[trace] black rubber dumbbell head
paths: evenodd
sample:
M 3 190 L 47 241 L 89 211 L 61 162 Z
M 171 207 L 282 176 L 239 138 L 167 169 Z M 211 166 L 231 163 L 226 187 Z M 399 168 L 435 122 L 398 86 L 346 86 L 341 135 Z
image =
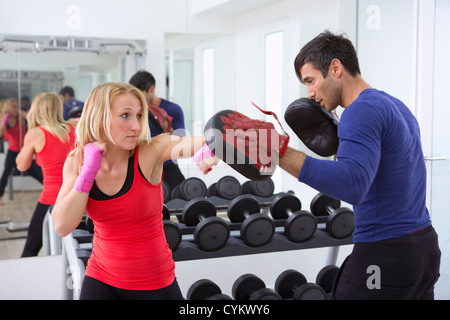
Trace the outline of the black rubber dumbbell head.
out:
M 192 178 L 185 179 L 180 185 L 179 192 L 181 197 L 186 200 L 188 201 L 197 198 L 201 197 L 205 197 L 207 192 L 207 188 L 204 182 L 200 179 L 195 177 L 190 177 Z
M 268 197 L 272 195 L 274 191 L 274 184 L 272 180 L 273 179 L 265 179 L 267 180 L 262 180 L 254 181 L 250 180 L 245 182 L 242 186 L 242 194 L 251 194 L 262 197 Z
M 323 288 L 327 294 L 330 294 L 332 290 L 335 279 L 339 270 L 339 267 L 335 265 L 328 265 L 324 267 L 318 272 L 316 279 L 316 284 L 317 284 Z
M 217 284 L 210 280 L 206 279 L 201 279 L 192 284 L 187 293 L 187 299 L 190 300 L 233 300 L 227 295 L 223 294 L 220 288 Z
M 218 180 L 216 187 L 217 193 L 219 197 L 230 200 L 233 199 L 241 194 L 242 188 L 240 183 L 235 177 L 231 176 L 225 176 Z
M 333 198 L 321 193 L 320 193 L 315 196 L 311 202 L 310 208 L 312 213 L 316 216 L 327 216 L 326 227 L 327 232 L 333 237 L 339 239 L 345 238 L 349 236 L 353 233 L 354 229 L 354 214 L 352 210 L 348 208 L 340 208 L 341 204 L 340 200 Z
M 201 250 L 206 251 L 215 251 L 224 247 L 229 239 L 230 231 L 228 224 L 222 219 L 216 216 L 216 209 L 214 205 L 210 200 L 203 198 L 198 198 L 190 200 L 186 203 L 183 209 L 182 216 L 183 222 L 188 226 L 196 226 L 194 233 L 194 239 Z
M 237 279 L 234 283 L 232 287 L 232 295 L 235 300 L 282 300 L 281 296 L 276 292 L 274 290 L 268 289 L 262 279 L 253 274 L 244 274 Z
M 264 214 L 260 213 L 261 208 L 259 202 L 250 195 L 241 195 L 230 201 L 227 210 L 228 218 L 233 222 L 242 222 L 240 230 L 241 237 L 245 244 L 252 247 L 259 247 L 268 244 L 273 238 L 275 231 L 275 225 L 271 218 Z
M 284 299 L 303 300 L 326 300 L 326 293 L 321 287 L 316 284 L 312 283 L 308 283 L 306 277 L 302 274 L 295 270 L 290 269 L 281 273 L 277 278 L 275 284 L 275 289 Z
M 168 202 L 171 198 L 171 189 L 169 185 L 166 181 L 163 180 L 162 182 L 162 186 L 163 192 L 164 203 Z
M 301 210 L 301 201 L 292 193 L 281 193 L 273 199 L 270 205 L 270 210 L 271 214 L 274 219 L 286 219 L 285 226 L 285 232 L 289 240 L 297 243 L 309 240 L 314 234 L 317 228 L 317 220 L 309 211 Z
M 180 228 L 177 223 L 169 220 L 164 220 L 163 222 L 163 226 L 166 240 L 170 249 L 171 249 L 173 253 L 179 246 L 182 240 L 182 233 Z

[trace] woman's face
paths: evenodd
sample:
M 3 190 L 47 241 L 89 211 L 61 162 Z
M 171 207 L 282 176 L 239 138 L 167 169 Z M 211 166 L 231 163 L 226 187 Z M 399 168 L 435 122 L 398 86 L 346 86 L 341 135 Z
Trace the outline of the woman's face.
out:
M 110 132 L 114 142 L 120 148 L 127 150 L 131 150 L 135 148 L 141 129 L 141 125 L 142 109 L 140 101 L 138 98 L 131 94 L 126 93 L 118 96 L 112 101 L 111 110 L 112 119 L 111 120 Z
M 10 115 L 17 116 L 18 116 L 19 112 L 19 106 L 17 101 L 12 101 L 10 105 L 10 107 L 8 111 L 7 111 Z

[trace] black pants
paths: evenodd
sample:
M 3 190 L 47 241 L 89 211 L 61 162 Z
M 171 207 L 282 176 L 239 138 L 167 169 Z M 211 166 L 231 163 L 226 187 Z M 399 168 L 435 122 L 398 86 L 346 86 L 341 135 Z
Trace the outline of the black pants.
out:
M 8 182 L 8 179 L 12 171 L 12 170 L 16 168 L 16 160 L 18 153 L 10 150 L 7 150 L 4 166 L 4 170 L 0 182 L 0 197 L 2 197 L 4 193 L 6 186 Z M 34 178 L 41 183 L 43 182 L 43 177 L 42 170 L 36 163 L 33 159 L 31 167 L 25 172 Z
M 38 202 L 37 204 L 29 225 L 26 243 L 23 251 L 21 257 L 37 256 L 42 246 L 43 224 L 44 219 L 50 205 L 42 204 Z
M 438 243 L 438 238 L 434 228 L 430 227 L 406 236 L 373 243 L 356 243 L 352 252 L 343 263 L 336 277 L 330 299 L 341 300 L 422 300 L 434 300 L 434 286 L 439 277 L 440 260 L 441 254 Z
M 185 180 L 184 176 L 181 172 L 177 164 L 176 164 L 172 162 L 168 162 L 164 164 L 163 169 L 164 174 L 163 179 L 166 183 L 167 182 L 170 187 L 171 191 L 172 190 L 178 185 Z
M 156 290 L 127 290 L 114 287 L 88 276 L 84 276 L 80 297 L 80 300 L 184 300 L 177 281 L 176 278 L 172 284 L 164 288 Z

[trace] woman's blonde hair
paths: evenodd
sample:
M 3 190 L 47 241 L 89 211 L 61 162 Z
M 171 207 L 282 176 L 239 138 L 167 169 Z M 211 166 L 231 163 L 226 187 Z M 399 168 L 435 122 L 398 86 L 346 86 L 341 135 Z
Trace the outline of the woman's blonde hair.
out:
M 17 102 L 18 104 L 18 100 L 15 98 L 8 98 L 3 101 L 2 111 L 1 109 L 0 111 L 4 113 L 9 113 L 11 110 L 12 104 L 13 102 Z
M 61 99 L 56 93 L 46 92 L 42 92 L 34 98 L 27 116 L 28 128 L 31 129 L 41 126 L 63 142 L 69 141 L 70 126 L 63 120 L 63 104 Z
M 101 136 L 101 132 L 104 132 L 110 143 L 115 144 L 110 132 L 111 114 L 111 109 L 112 103 L 117 96 L 125 94 L 131 94 L 139 99 L 141 106 L 141 111 L 142 117 L 140 118 L 141 130 L 138 136 L 136 145 L 146 142 L 150 142 L 150 131 L 148 123 L 148 110 L 147 103 L 143 94 L 140 90 L 126 83 L 114 82 L 109 82 L 97 86 L 92 91 L 85 102 L 82 114 L 76 128 L 76 147 L 72 152 L 75 156 L 75 164 L 80 168 L 81 166 L 84 153 L 83 153 L 85 145 L 99 140 Z

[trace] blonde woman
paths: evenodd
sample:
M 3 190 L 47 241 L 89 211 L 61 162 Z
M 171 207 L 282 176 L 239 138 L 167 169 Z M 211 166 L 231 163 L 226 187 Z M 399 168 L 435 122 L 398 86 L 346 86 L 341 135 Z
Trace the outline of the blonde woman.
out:
M 62 184 L 62 171 L 64 163 L 70 150 L 73 149 L 75 140 L 75 131 L 74 127 L 63 120 L 63 105 L 61 100 L 57 94 L 48 92 L 44 92 L 37 95 L 33 101 L 28 116 L 28 131 L 25 136 L 24 145 L 16 159 L 16 163 L 18 170 L 25 171 L 31 166 L 34 156 L 36 156 L 36 161 L 42 168 L 44 180 L 43 184 L 43 188 L 29 226 L 27 240 L 21 257 L 36 256 L 42 246 L 42 224 L 49 207 L 55 203 L 60 188 Z
M 162 220 L 163 193 L 161 184 L 164 162 L 170 159 L 190 157 L 203 146 L 203 137 L 180 137 L 163 134 L 150 139 L 150 132 L 148 124 L 147 103 L 141 91 L 127 83 L 105 83 L 93 89 L 86 102 L 76 130 L 77 140 L 75 150 L 69 154 L 64 167 L 62 186 L 52 213 L 56 232 L 63 237 L 67 235 L 77 227 L 85 211 L 94 222 L 95 230 L 92 254 L 88 262 L 83 282 L 80 299 L 183 299 L 182 295 L 175 277 L 175 265 L 164 235 Z
M 2 197 L 4 193 L 8 180 L 8 178 L 13 170 L 16 166 L 15 160 L 23 145 L 26 131 L 26 124 L 27 113 L 23 111 L 19 111 L 19 104 L 17 99 L 13 98 L 8 98 L 3 103 L 3 116 L 0 121 L 0 137 L 2 137 L 9 142 L 5 160 L 4 169 L 0 182 L 0 205 L 3 205 Z M 31 176 L 41 183 L 43 182 L 42 169 L 33 161 L 26 172 Z

